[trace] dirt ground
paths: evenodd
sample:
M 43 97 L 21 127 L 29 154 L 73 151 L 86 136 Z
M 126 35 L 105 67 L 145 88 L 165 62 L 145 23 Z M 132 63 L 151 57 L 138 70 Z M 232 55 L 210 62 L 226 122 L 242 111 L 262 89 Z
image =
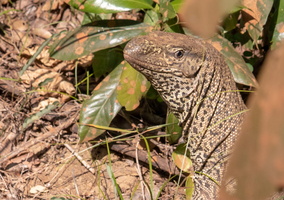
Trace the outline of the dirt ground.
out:
M 170 175 L 161 171 L 151 173 L 149 165 L 137 160 L 134 155 L 139 153 L 135 146 L 137 143 L 133 142 L 132 154 L 116 151 L 108 153 L 106 145 L 94 148 L 94 144 L 88 143 L 78 144 L 79 139 L 77 131 L 77 123 L 82 102 L 61 94 L 64 93 L 80 97 L 75 87 L 75 65 L 79 68 L 77 77 L 86 78 L 86 68 L 90 67 L 92 56 L 88 56 L 75 61 L 61 61 L 50 58 L 48 52 L 48 48 L 44 48 L 32 64 L 25 71 L 23 68 L 30 58 L 35 54 L 42 43 L 54 34 L 64 30 L 71 30 L 80 25 L 84 14 L 70 8 L 63 0 L 0 0 L 0 115 L 0 199 L 131 199 L 151 199 L 150 190 L 154 199 L 160 193 L 159 199 L 182 199 L 184 194 L 184 188 L 178 187 L 174 180 L 169 182 Z M 60 106 L 40 118 L 37 114 L 48 105 L 53 106 L 56 102 L 60 102 Z M 53 79 L 52 81 L 43 84 L 43 80 Z M 95 82 L 90 85 L 95 88 Z M 156 152 L 157 157 L 162 152 Z M 31 122 L 32 116 L 36 119 Z M 85 87 L 81 86 L 83 93 Z M 119 190 L 114 186 L 119 185 Z M 118 196 L 121 190 L 121 197 Z

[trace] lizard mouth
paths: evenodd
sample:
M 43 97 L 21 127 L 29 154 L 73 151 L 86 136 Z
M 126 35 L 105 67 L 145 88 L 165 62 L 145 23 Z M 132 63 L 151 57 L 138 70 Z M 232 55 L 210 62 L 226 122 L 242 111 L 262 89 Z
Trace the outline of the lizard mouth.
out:
M 139 69 L 137 70 L 142 69 L 148 69 L 152 71 L 156 71 L 158 72 L 161 71 L 156 69 L 156 68 L 160 68 L 161 67 L 152 63 L 148 63 L 145 61 L 143 61 L 133 57 L 130 55 L 126 53 L 124 53 L 124 57 L 126 61 L 127 61 L 132 65 L 134 66 L 132 67 Z
M 139 71 L 142 70 L 149 70 L 154 72 L 163 73 L 170 73 L 180 77 L 182 76 L 182 72 L 175 70 L 171 69 L 167 69 L 159 65 L 152 63 L 147 62 L 133 57 L 125 52 L 124 53 L 124 57 L 127 62 L 134 68 Z

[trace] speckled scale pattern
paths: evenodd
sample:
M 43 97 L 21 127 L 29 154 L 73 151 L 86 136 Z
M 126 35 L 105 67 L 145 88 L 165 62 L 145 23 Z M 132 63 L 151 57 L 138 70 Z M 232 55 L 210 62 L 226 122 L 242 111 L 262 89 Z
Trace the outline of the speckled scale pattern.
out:
M 228 157 L 236 140 L 243 118 L 242 114 L 231 116 L 246 109 L 240 94 L 236 92 L 237 88 L 231 73 L 222 56 L 214 47 L 202 40 L 194 37 L 175 33 L 153 32 L 146 36 L 142 36 L 132 39 L 126 46 L 124 50 L 124 57 L 132 66 L 146 76 L 153 86 L 160 94 L 171 110 L 178 118 L 183 128 L 183 134 L 184 138 L 189 140 L 189 148 L 193 164 L 194 170 L 208 175 L 219 183 L 221 183 L 224 172 L 226 168 Z M 206 176 L 196 173 L 194 176 L 195 189 L 193 199 L 202 200 L 217 199 L 219 186 Z

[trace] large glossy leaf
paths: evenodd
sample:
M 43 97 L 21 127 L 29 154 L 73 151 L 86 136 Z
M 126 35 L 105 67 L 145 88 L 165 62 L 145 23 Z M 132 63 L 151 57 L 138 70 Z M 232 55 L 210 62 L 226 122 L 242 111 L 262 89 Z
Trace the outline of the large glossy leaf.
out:
M 275 1 L 276 2 L 279 2 L 278 6 L 275 2 L 276 5 L 274 6 L 276 7 L 275 10 L 274 16 L 276 19 L 276 25 L 273 31 L 272 45 L 273 49 L 279 42 L 284 40 L 284 2 L 283 0 Z
M 136 70 L 134 69 L 127 63 L 124 66 L 120 82 L 117 88 L 117 98 L 120 104 L 125 107 L 126 110 L 129 111 L 136 109 L 139 105 L 140 100 L 143 95 L 145 95 L 148 90 L 150 86 L 150 84 L 144 76 Z
M 110 48 L 95 52 L 94 55 L 94 60 L 92 64 L 93 70 L 95 77 L 100 77 L 113 70 L 120 62 L 124 60 L 122 53 L 122 49 L 117 47 L 113 48 Z
M 90 126 L 84 126 L 84 124 L 91 124 L 104 126 L 108 126 L 112 120 L 116 115 L 121 108 L 121 106 L 117 100 L 116 88 L 118 85 L 121 75 L 123 66 L 126 65 L 124 61 L 112 71 L 94 90 L 92 95 L 90 99 L 86 100 L 83 104 L 80 115 L 80 122 L 79 131 L 80 141 L 87 141 L 95 138 L 102 134 L 104 130 L 93 128 L 88 127 Z
M 131 10 L 132 9 L 151 9 L 152 7 L 152 0 L 71 0 L 67 3 L 75 8 L 85 12 L 94 13 L 113 13 Z
M 74 30 L 70 32 L 65 36 L 60 36 L 50 49 L 50 55 L 56 59 L 65 60 L 70 60 L 78 58 L 100 50 L 109 48 L 114 47 L 123 43 L 127 41 L 136 36 L 150 32 L 152 28 L 149 25 L 130 20 L 102 20 L 89 24 L 85 25 Z
M 238 52 L 235 51 L 235 50 L 229 41 L 224 38 L 220 36 L 216 36 L 209 41 L 208 42 L 210 43 L 220 52 L 222 53 L 225 59 L 225 60 L 229 67 L 233 75 L 236 82 L 242 84 L 255 87 L 259 86 L 254 76 L 251 72 L 243 59 Z

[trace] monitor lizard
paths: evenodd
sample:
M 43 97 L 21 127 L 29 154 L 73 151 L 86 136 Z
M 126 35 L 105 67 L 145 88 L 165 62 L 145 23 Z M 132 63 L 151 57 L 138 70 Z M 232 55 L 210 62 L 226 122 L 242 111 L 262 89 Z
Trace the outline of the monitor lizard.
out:
M 161 32 L 157 31 L 145 36 L 140 36 L 135 38 L 128 42 L 124 50 L 124 57 L 129 64 L 143 74 L 160 94 L 170 109 L 178 119 L 183 129 L 183 135 L 189 142 L 190 157 L 192 161 L 195 172 L 193 179 L 195 184 L 193 199 L 204 200 L 209 200 L 217 199 L 219 187 L 211 178 L 220 184 L 228 162 L 227 161 L 237 137 L 244 117 L 242 112 L 247 109 L 238 91 L 233 77 L 223 57 L 213 46 L 201 39 L 182 34 Z

